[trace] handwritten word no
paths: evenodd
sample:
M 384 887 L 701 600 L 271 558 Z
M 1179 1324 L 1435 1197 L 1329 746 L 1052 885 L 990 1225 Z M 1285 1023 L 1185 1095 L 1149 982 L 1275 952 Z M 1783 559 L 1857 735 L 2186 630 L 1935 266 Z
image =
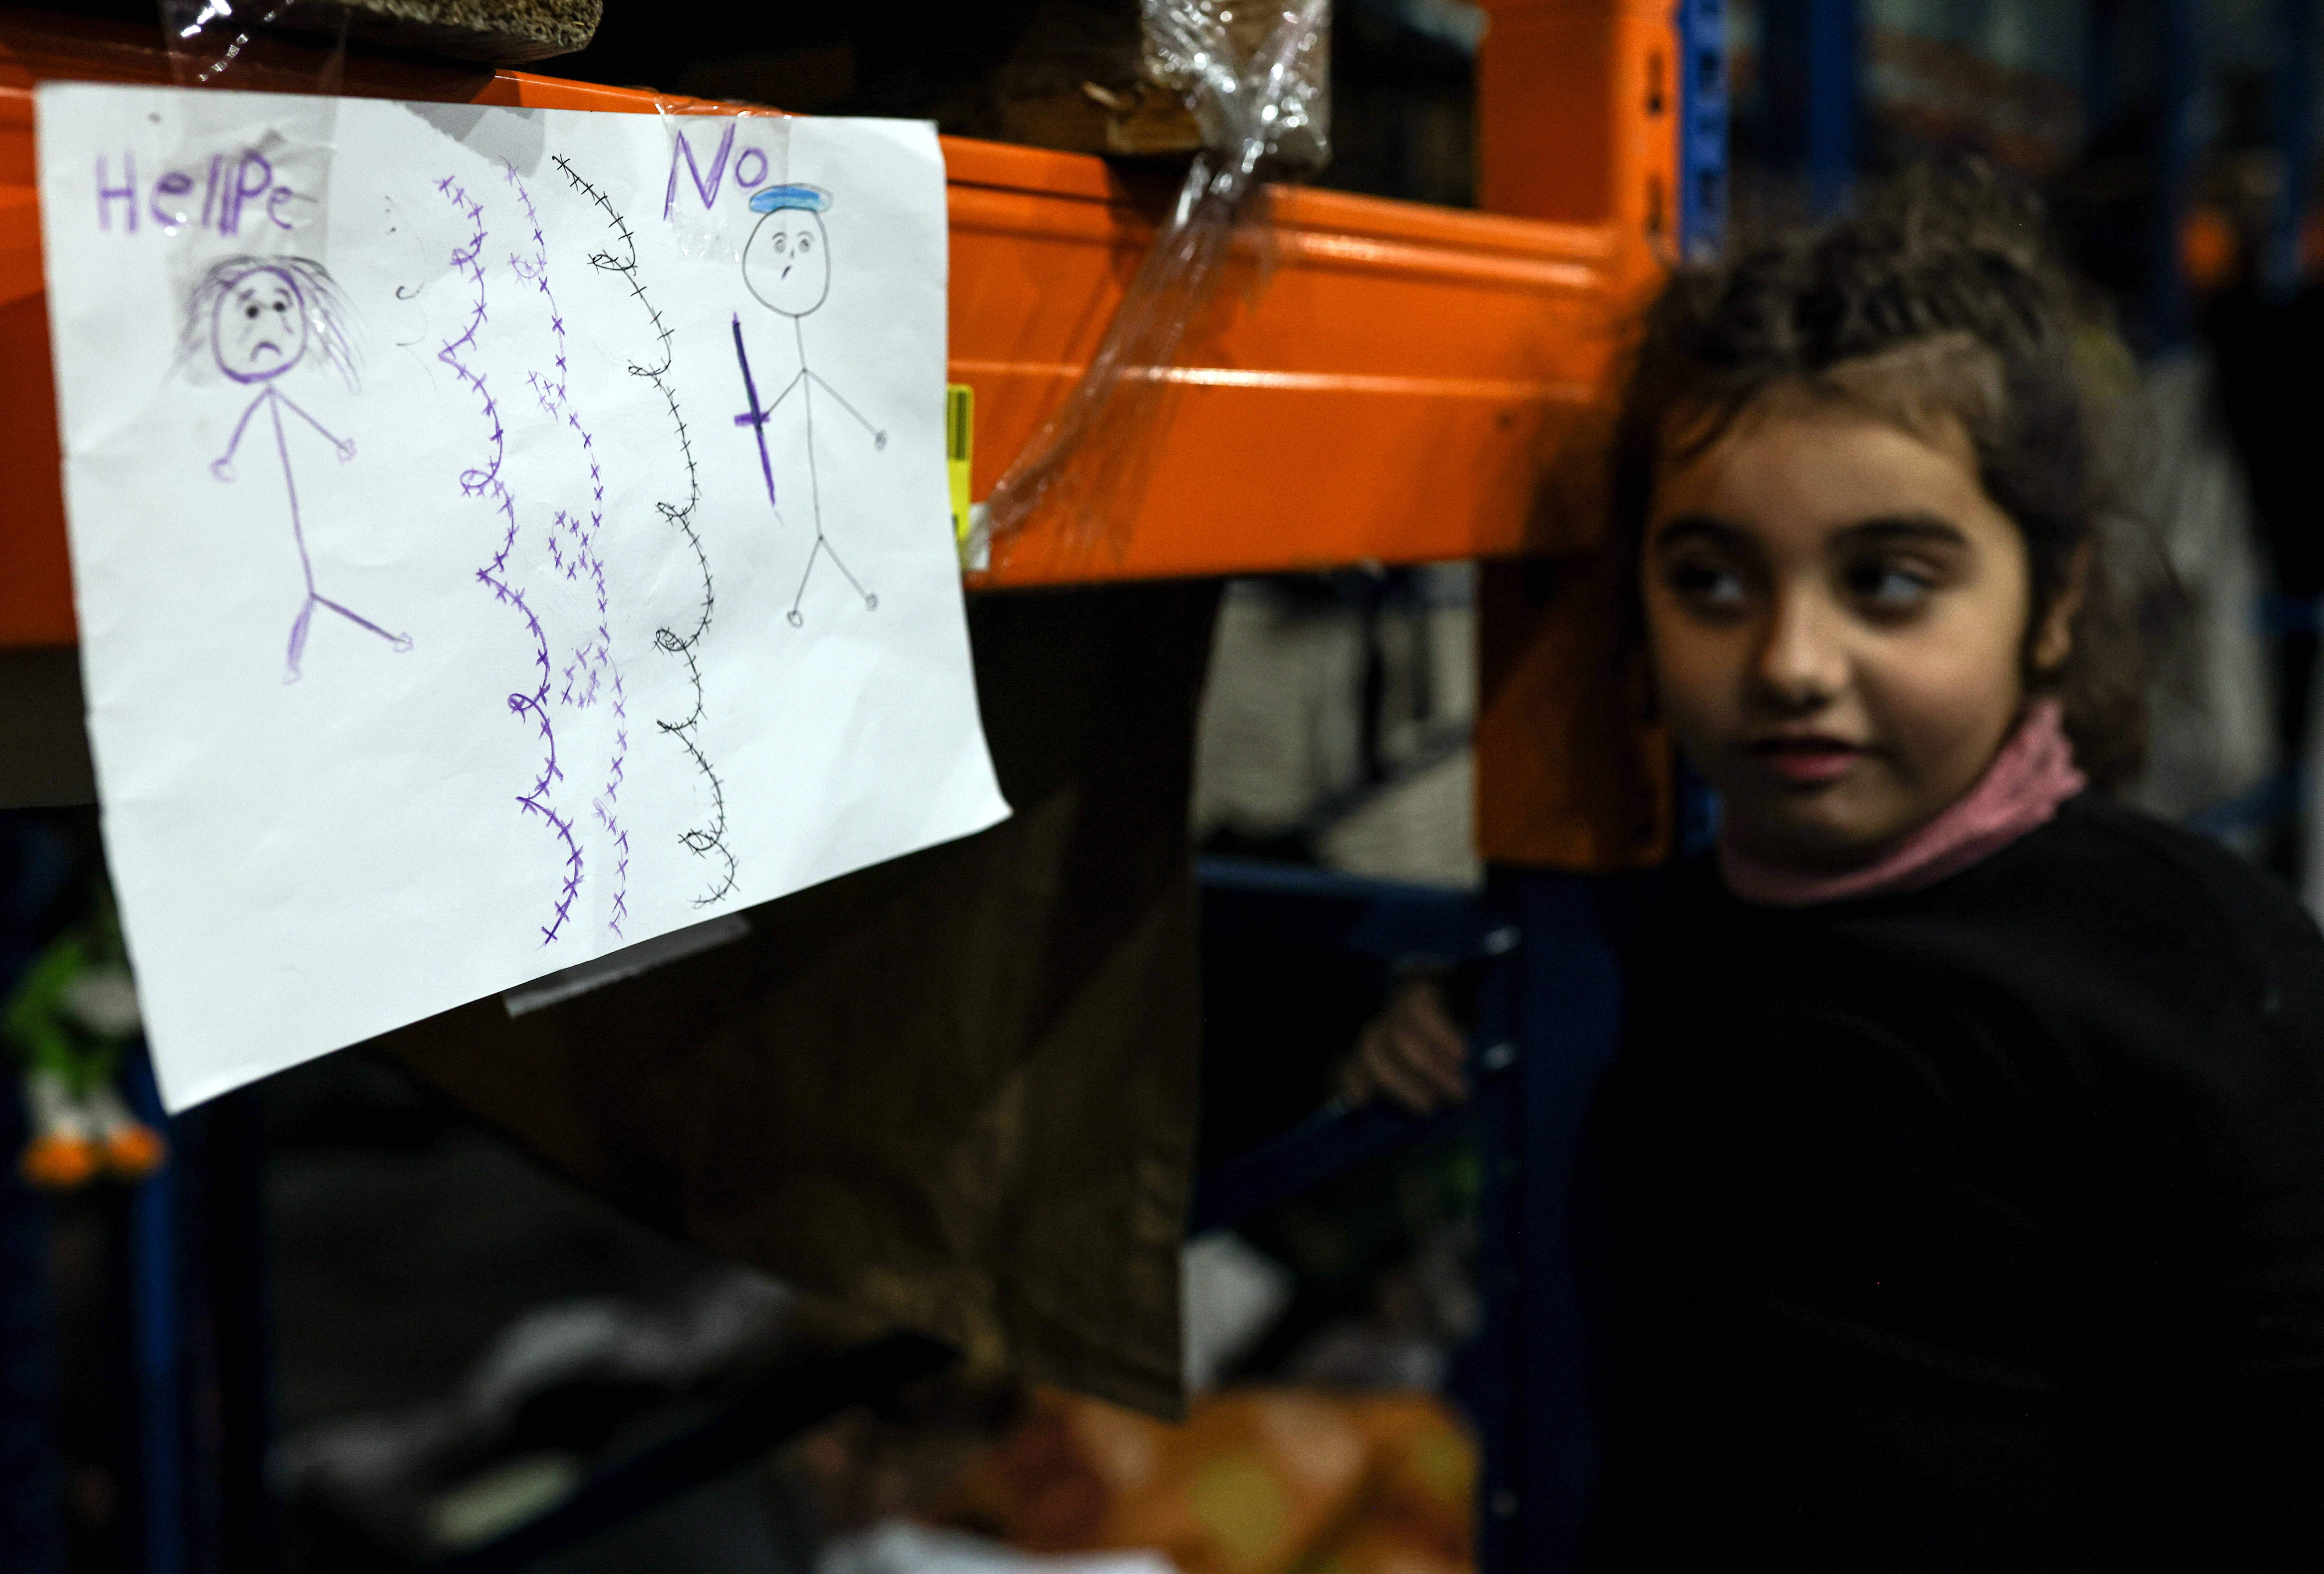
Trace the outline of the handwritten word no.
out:
M 728 119 L 706 173 L 683 130 L 677 134 L 665 199 L 664 219 L 673 218 L 678 203 L 681 168 L 706 210 L 714 206 L 723 181 L 730 175 L 736 191 L 746 192 L 766 181 L 770 167 L 767 154 L 756 147 L 746 147 L 737 153 L 733 151 L 739 120 Z
M 178 169 L 164 170 L 146 187 L 141 187 L 134 154 L 124 152 L 116 179 L 108 157 L 100 154 L 96 161 L 96 198 L 101 232 L 136 234 L 143 221 L 168 235 L 192 226 L 230 237 L 263 218 L 286 230 L 295 227 L 281 211 L 290 202 L 313 200 L 277 179 L 272 163 L 256 151 L 244 151 L 236 157 L 212 155 L 204 173 Z

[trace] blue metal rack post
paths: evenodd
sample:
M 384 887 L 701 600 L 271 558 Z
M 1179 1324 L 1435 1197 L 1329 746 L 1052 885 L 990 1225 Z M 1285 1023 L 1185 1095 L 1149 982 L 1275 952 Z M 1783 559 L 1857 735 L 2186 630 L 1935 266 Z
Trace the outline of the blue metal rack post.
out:
M 1859 114 L 1858 82 L 1860 22 L 1858 0 L 1766 0 L 1762 13 L 1761 65 L 1767 115 L 1768 157 L 1775 167 L 1801 177 L 1810 214 L 1819 219 L 1837 213 L 1848 203 L 1854 183 Z
M 177 1227 L 179 1173 L 175 1152 L 171 1162 L 140 1186 L 130 1205 L 130 1266 L 134 1382 L 139 1437 L 139 1522 L 145 1559 L 143 1574 L 189 1574 L 186 1458 L 189 1438 L 183 1408 L 184 1363 Z M 174 1149 L 177 1135 L 162 1110 L 146 1058 L 139 1053 L 125 1066 L 130 1099 L 140 1118 L 169 1136 Z
M 131 1100 L 142 1118 L 168 1135 L 170 1163 L 139 1187 L 131 1202 L 129 1266 L 139 1450 L 139 1512 L 146 1574 L 232 1574 L 272 1566 L 275 1520 L 263 1470 L 272 1439 L 274 1358 L 258 1102 L 254 1090 L 227 1096 L 173 1120 L 163 1114 L 146 1057 L 139 1052 L 124 1069 Z
M 63 1488 L 58 1450 L 57 1341 L 48 1261 L 49 1212 L 48 1202 L 23 1184 L 11 1169 L 0 1176 L 0 1547 L 7 1548 L 7 1568 L 26 1574 L 64 1574 Z M 19 1152 L 26 1135 L 15 1089 L 0 1087 L 0 1154 Z
M 1487 1574 L 1576 1568 L 1595 1499 L 1599 1461 L 1577 1224 L 1585 1124 L 1595 1091 L 1619 1043 L 1622 975 L 1614 935 L 1626 883 L 1614 879 L 1522 872 L 1496 879 L 1496 908 L 1511 916 L 1522 938 L 1489 980 L 1485 1022 L 1507 1036 L 1485 1039 L 1487 1060 L 1499 1059 L 1512 1074 L 1489 1081 L 1481 1089 L 1483 1187 L 1480 1268 L 1487 1315 L 1471 1402 L 1485 1444 L 1480 1565 Z
M 12 1161 L 25 1142 L 24 1120 L 16 1088 L 0 1089 L 0 1545 L 8 1569 L 25 1574 L 62 1574 L 65 1565 L 64 1492 L 59 1447 L 58 1348 L 49 1261 L 50 1206 L 19 1180 Z M 70 858 L 60 839 L 32 818 L 11 814 L 0 821 L 0 999 L 5 999 L 43 938 L 44 926 L 69 874 Z M 13 1085 L 13 1063 L 0 1056 Z
M 1677 26 L 1680 41 L 1680 240 L 1682 255 L 1691 262 L 1716 257 L 1724 243 L 1728 195 L 1729 95 L 1724 33 L 1724 0 L 1678 0 Z

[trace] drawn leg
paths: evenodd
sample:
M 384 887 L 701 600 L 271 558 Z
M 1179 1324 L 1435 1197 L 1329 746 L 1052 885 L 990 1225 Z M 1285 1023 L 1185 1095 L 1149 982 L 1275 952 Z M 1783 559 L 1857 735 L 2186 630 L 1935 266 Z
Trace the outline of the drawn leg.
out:
M 787 621 L 794 628 L 804 626 L 801 607 L 805 592 L 811 579 L 817 556 L 826 549 L 826 544 L 819 533 L 810 553 L 808 561 L 798 585 L 792 607 L 787 614 Z
M 819 545 L 862 599 L 867 611 L 877 609 L 879 603 L 876 594 L 867 591 L 826 539 L 819 539 Z
M 821 523 L 819 479 L 816 466 L 813 387 L 809 386 L 803 392 L 807 440 L 806 452 L 809 479 L 810 498 L 816 526 L 816 540 L 788 620 L 794 628 L 803 624 L 800 604 L 818 554 L 827 554 L 863 602 L 867 611 L 878 608 L 877 596 L 868 592 L 831 546 Z M 804 370 L 806 363 L 802 327 L 800 343 L 802 376 L 809 375 Z
M 310 594 L 304 603 L 291 630 L 288 644 L 286 674 L 283 682 L 287 684 L 298 681 L 300 676 L 300 664 L 310 625 L 312 613 L 318 598 Z
M 342 604 L 317 594 L 313 600 L 386 640 L 399 653 L 407 651 L 413 646 L 409 635 L 392 633 Z
M 270 386 L 264 393 L 282 471 L 293 535 L 310 602 L 309 605 L 301 614 L 300 629 L 311 612 L 311 600 L 316 594 L 311 558 L 305 541 L 293 471 L 290 460 L 280 410 L 275 406 L 280 398 Z M 303 645 L 303 633 L 299 636 L 299 642 Z
M 316 591 L 311 559 L 306 546 L 299 508 L 294 474 L 290 461 L 280 411 L 275 406 L 279 397 L 270 386 L 264 394 L 284 479 L 293 536 L 308 594 L 290 634 L 284 684 L 299 681 L 302 658 L 318 597 Z

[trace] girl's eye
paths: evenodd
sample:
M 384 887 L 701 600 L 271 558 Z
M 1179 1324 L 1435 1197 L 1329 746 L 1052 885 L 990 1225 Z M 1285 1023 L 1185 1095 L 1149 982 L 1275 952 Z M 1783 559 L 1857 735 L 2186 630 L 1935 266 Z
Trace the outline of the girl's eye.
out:
M 245 318 L 254 321 L 261 314 L 261 308 L 254 304 L 245 308 Z
M 1897 612 L 1916 610 L 1926 599 L 1933 586 L 1932 578 L 1925 573 L 1905 565 L 1877 562 L 1852 566 L 1847 573 L 1847 587 L 1852 597 L 1881 612 Z
M 798 249 L 803 253 L 810 250 L 812 246 L 811 237 L 804 236 L 799 238 Z
M 1667 573 L 1667 583 L 1673 593 L 1682 599 L 1706 609 L 1725 610 L 1739 609 L 1746 603 L 1748 591 L 1741 576 L 1727 567 L 1709 562 L 1691 561 L 1674 564 Z

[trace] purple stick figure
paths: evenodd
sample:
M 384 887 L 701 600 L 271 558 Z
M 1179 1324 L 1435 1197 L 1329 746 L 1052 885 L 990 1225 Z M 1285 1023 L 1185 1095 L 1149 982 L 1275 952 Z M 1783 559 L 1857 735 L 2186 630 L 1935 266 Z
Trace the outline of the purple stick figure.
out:
M 313 614 L 319 606 L 380 637 L 399 653 L 412 648 L 409 635 L 392 633 L 318 591 L 301 520 L 283 413 L 304 421 L 331 445 L 342 463 L 354 456 L 355 443 L 338 437 L 279 390 L 279 379 L 304 361 L 337 369 L 352 391 L 358 386 L 354 350 L 346 331 L 347 307 L 325 269 L 309 259 L 238 256 L 220 260 L 206 271 L 189 297 L 180 342 L 181 358 L 195 359 L 206 352 L 217 370 L 235 383 L 258 390 L 237 420 L 226 451 L 209 467 L 217 481 L 235 480 L 235 457 L 254 417 L 264 410 L 282 472 L 294 538 L 305 579 L 306 597 L 290 631 L 284 683 L 296 682 Z

